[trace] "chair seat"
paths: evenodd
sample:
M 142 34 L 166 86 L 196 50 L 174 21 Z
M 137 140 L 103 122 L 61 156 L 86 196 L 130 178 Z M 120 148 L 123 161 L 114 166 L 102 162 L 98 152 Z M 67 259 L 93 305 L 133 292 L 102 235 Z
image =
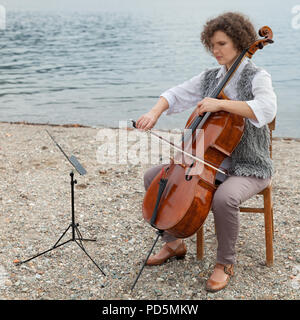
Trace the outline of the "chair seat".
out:
M 265 192 L 270 190 L 272 185 L 272 181 L 270 181 L 269 185 L 264 189 L 260 192 L 257 194 L 263 195 Z
M 257 213 L 264 213 L 265 209 L 264 208 L 246 207 L 240 207 L 240 212 Z M 260 192 L 259 191 L 258 195 L 262 195 L 265 196 L 269 194 L 270 196 L 271 192 L 272 186 L 270 181 L 269 185 L 264 189 Z M 272 208 L 272 203 L 271 206 Z

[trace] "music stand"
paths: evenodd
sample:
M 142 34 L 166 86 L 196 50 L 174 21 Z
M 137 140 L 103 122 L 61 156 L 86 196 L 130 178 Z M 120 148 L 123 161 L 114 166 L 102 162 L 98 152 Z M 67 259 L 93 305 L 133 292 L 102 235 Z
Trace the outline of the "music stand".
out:
M 74 180 L 74 173 L 72 170 L 70 174 L 71 180 L 71 223 L 63 233 L 54 245 L 54 246 L 47 250 L 37 254 L 34 256 L 26 260 L 16 262 L 16 266 L 27 262 L 35 258 L 73 241 L 78 245 L 93 263 L 102 273 L 102 274 L 106 276 L 104 272 L 98 265 L 90 256 L 86 251 L 81 241 L 96 241 L 96 239 L 87 239 L 83 238 L 78 228 L 79 224 L 75 222 L 75 217 L 74 194 L 74 185 L 77 184 L 77 180 Z M 76 170 L 80 175 L 85 175 L 87 172 L 82 166 L 73 154 L 69 158 L 61 147 L 55 140 L 51 134 L 45 129 L 48 134 L 69 162 Z M 72 238 L 63 242 L 59 244 L 60 241 L 71 227 L 72 231 Z M 77 233 L 77 238 L 76 236 Z

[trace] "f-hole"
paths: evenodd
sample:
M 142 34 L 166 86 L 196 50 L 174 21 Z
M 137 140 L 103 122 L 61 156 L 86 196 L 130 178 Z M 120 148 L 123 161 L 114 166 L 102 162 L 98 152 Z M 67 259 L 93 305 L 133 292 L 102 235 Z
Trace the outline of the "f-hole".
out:
M 194 161 L 189 167 L 187 174 L 185 176 L 186 181 L 190 181 L 193 177 L 192 175 L 188 175 L 188 174 L 194 165 L 195 163 Z

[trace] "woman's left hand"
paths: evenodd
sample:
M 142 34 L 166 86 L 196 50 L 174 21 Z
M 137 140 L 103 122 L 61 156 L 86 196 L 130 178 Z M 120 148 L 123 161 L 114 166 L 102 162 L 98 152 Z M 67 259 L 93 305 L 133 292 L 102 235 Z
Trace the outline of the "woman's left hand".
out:
M 223 100 L 207 97 L 197 103 L 197 111 L 199 115 L 201 115 L 206 112 L 217 112 L 222 110 L 221 107 L 221 101 Z

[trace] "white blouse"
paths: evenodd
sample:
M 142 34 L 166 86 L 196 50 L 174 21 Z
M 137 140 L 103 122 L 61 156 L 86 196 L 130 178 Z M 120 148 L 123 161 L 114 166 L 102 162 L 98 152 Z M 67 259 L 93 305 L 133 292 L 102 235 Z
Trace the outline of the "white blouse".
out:
M 277 99 L 272 86 L 272 82 L 270 74 L 262 68 L 254 77 L 252 81 L 252 92 L 254 96 L 253 100 L 245 101 L 252 110 L 255 115 L 257 120 L 249 119 L 250 122 L 257 127 L 261 127 L 271 122 L 275 117 L 277 110 Z M 189 108 L 196 107 L 197 103 L 201 101 L 200 92 L 201 92 L 200 87 L 205 71 L 187 81 L 166 91 L 161 94 L 169 103 L 169 108 L 166 113 L 167 115 L 184 111 Z M 239 67 L 233 75 L 225 87 L 224 92 L 229 99 L 233 100 L 237 100 L 238 93 L 237 92 L 237 83 L 240 74 L 250 59 L 246 57 L 242 61 Z M 226 72 L 226 67 L 223 65 L 217 75 L 220 83 Z

